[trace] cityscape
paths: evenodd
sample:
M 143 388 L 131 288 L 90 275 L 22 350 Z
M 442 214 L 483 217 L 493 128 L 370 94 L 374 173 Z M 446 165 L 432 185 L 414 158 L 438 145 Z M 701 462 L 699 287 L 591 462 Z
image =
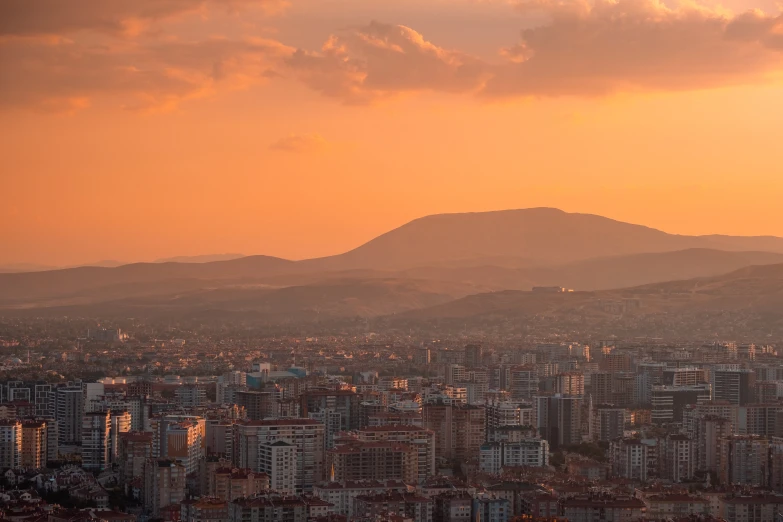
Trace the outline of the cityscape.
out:
M 783 522 L 783 0 L 0 0 L 0 522 Z
M 417 338 L 415 334 L 264 338 L 234 330 L 220 335 L 171 327 L 152 337 L 106 324 L 85 325 L 69 320 L 41 322 L 6 318 L 0 340 L 9 356 L 2 361 L 0 460 L 4 476 L 3 509 L 6 517 L 65 520 L 266 521 L 453 521 L 568 520 L 577 522 L 651 520 L 777 521 L 783 498 L 783 364 L 775 345 L 635 339 L 593 340 L 589 342 L 470 340 L 471 331 L 446 339 Z

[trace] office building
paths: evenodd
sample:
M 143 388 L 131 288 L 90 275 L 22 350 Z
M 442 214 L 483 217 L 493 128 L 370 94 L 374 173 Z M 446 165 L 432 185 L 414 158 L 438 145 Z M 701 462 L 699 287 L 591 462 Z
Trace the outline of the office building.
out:
M 711 374 L 711 380 L 713 395 L 713 399 L 717 401 L 726 401 L 731 404 L 742 406 L 755 402 L 756 380 L 756 376 L 753 370 L 739 369 L 714 369 Z
M 709 384 L 699 384 L 688 386 L 675 386 L 657 385 L 652 387 L 652 394 L 651 398 L 652 406 L 652 418 L 653 422 L 659 424 L 683 421 L 683 411 L 686 406 L 706 403 L 710 400 L 711 392 L 711 388 Z

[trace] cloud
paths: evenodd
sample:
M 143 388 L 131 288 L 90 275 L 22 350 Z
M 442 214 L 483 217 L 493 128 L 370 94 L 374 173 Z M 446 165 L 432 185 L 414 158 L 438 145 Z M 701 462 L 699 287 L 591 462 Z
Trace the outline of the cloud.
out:
M 232 10 L 244 6 L 260 6 L 267 9 L 277 9 L 285 5 L 285 0 L 1 0 L 0 5 L 0 35 L 22 35 L 65 34 L 78 31 L 89 30 L 111 33 L 126 33 L 135 34 L 148 24 L 190 12 L 195 12 L 211 7 L 220 7 Z
M 109 97 L 131 110 L 169 109 L 184 101 L 204 97 L 220 91 L 243 88 L 269 81 L 298 81 L 325 96 L 353 105 L 369 104 L 405 93 L 424 92 L 456 93 L 488 99 L 539 96 L 601 96 L 619 92 L 700 89 L 763 81 L 782 70 L 783 17 L 752 11 L 736 15 L 687 3 L 672 7 L 655 0 L 525 0 L 515 6 L 522 14 L 544 14 L 544 23 L 522 30 L 518 42 L 503 49 L 495 62 L 481 59 L 459 50 L 443 48 L 409 27 L 376 22 L 335 32 L 319 50 L 295 49 L 275 40 L 210 38 L 198 39 L 115 37 L 131 21 L 151 22 L 212 5 L 230 8 L 251 5 L 279 5 L 276 0 L 0 0 L 0 106 L 29 107 L 48 112 L 70 113 L 88 107 L 96 98 Z M 100 38 L 56 35 L 83 29 L 106 31 Z
M 671 8 L 656 0 L 598 0 L 591 2 L 580 0 L 532 0 L 519 4 L 518 8 L 525 12 L 539 11 L 548 16 L 550 23 L 522 31 L 520 43 L 502 51 L 507 62 L 495 69 L 482 94 L 491 97 L 579 95 L 604 95 L 619 91 L 699 89 L 757 81 L 780 68 L 781 55 L 773 51 L 778 41 L 773 37 L 782 20 L 758 12 L 738 16 L 689 4 Z
M 0 106 L 25 106 L 51 112 L 71 112 L 88 106 L 93 98 L 114 96 L 125 108 L 133 110 L 171 109 L 185 100 L 203 97 L 217 91 L 242 88 L 265 81 L 269 68 L 283 56 L 294 51 L 274 41 L 257 39 L 239 40 L 211 39 L 195 42 L 168 42 L 146 45 L 130 42 L 90 45 L 64 40 L 55 41 L 22 39 L 8 41 L 0 46 Z
M 369 103 L 406 92 L 425 91 L 477 94 L 484 99 L 537 96 L 597 96 L 623 92 L 700 89 L 761 81 L 780 70 L 783 45 L 783 16 L 773 17 L 756 10 L 736 16 L 726 12 L 686 3 L 671 8 L 656 0 L 527 0 L 515 5 L 519 12 L 530 15 L 545 15 L 546 23 L 521 31 L 519 43 L 501 50 L 499 61 L 491 63 L 458 51 L 441 48 L 410 28 L 374 22 L 367 26 L 351 28 L 331 36 L 319 53 L 298 50 L 285 62 L 305 84 L 327 96 L 338 98 L 349 104 Z
M 353 28 L 331 36 L 318 53 L 299 50 L 286 60 L 286 64 L 304 83 L 327 96 L 339 98 L 350 104 L 363 104 L 404 92 L 429 90 L 447 92 L 464 92 L 477 90 L 487 75 L 487 66 L 483 62 L 464 53 L 443 49 L 426 40 L 422 35 L 407 27 L 374 22 L 367 26 Z
M 291 134 L 276 141 L 269 146 L 270 150 L 281 152 L 298 153 L 310 153 L 324 150 L 328 146 L 328 142 L 319 134 Z

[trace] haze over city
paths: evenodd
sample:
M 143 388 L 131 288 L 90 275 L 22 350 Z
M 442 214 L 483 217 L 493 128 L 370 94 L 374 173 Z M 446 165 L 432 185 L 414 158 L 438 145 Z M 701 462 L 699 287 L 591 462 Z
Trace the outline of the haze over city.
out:
M 783 5 L 777 0 L 0 0 L 0 520 L 24 522 L 783 522 L 783 126 Z

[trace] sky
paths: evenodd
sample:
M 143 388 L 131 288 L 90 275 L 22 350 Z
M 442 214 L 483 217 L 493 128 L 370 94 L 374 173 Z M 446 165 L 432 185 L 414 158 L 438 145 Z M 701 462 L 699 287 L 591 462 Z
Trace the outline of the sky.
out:
M 226 253 L 264 254 L 296 259 L 341 253 L 409 220 L 429 214 L 548 206 L 600 215 L 683 234 L 783 235 L 783 170 L 779 148 L 783 140 L 783 15 L 774 0 L 713 2 L 634 0 L 179 0 L 6 0 L 0 3 L 0 264 L 27 263 L 66 265 L 109 259 L 130 262 L 174 256 Z

